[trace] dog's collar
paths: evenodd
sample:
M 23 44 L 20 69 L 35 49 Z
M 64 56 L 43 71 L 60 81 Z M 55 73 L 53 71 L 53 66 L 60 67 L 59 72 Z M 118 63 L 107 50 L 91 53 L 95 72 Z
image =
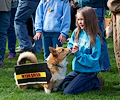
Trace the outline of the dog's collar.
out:
M 59 67 L 63 67 L 61 66 L 56 64 L 55 66 Z

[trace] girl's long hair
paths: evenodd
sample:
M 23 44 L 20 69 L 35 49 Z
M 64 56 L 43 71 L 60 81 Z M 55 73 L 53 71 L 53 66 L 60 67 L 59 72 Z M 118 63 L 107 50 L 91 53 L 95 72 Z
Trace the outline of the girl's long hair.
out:
M 101 42 L 101 44 L 103 44 L 102 41 L 102 34 L 98 26 L 98 21 L 97 16 L 94 10 L 92 9 L 94 8 L 88 7 L 82 7 L 84 8 L 79 8 L 77 11 L 77 13 L 81 13 L 83 15 L 84 19 L 84 29 L 87 35 L 87 32 L 90 36 L 90 46 L 94 45 L 95 47 L 95 42 L 97 35 L 98 34 L 99 34 Z M 77 30 L 75 34 L 75 41 L 78 41 L 79 35 L 81 31 L 81 29 L 79 25 L 78 26 L 77 15 L 76 13 L 76 22 Z

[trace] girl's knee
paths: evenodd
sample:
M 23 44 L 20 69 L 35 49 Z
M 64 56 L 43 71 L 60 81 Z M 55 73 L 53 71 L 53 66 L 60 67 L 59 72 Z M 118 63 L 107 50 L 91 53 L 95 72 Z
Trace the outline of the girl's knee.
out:
M 63 94 L 74 94 L 70 91 L 65 89 L 63 92 Z

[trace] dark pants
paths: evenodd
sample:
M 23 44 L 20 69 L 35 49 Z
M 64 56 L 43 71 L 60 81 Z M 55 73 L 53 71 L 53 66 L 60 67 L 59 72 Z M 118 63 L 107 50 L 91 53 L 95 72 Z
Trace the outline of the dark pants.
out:
M 45 60 L 46 60 L 50 53 L 49 47 L 51 47 L 56 48 L 56 44 L 60 47 L 62 47 L 62 45 L 60 41 L 58 39 L 60 35 L 60 33 L 58 32 L 43 32 L 43 38 L 42 36 L 43 44 L 44 52 L 44 56 Z
M 59 86 L 60 91 L 61 90 L 65 90 L 62 92 L 65 94 L 76 94 L 87 91 L 92 90 L 99 90 L 100 88 L 99 81 L 97 77 L 97 73 L 82 73 L 74 71 L 70 73 L 66 76 L 66 77 L 61 83 Z
M 12 8 L 11 11 L 10 20 L 10 24 L 9 28 L 7 32 L 8 38 L 8 48 L 10 52 L 8 53 L 11 53 L 15 55 L 16 55 L 15 49 L 16 43 L 16 38 L 14 25 L 14 21 L 15 15 L 17 8 Z
M 33 0 L 32 1 L 30 0 L 19 0 L 19 2 L 16 13 L 15 18 L 15 22 L 14 20 L 15 24 L 15 29 L 17 38 L 20 45 L 21 50 L 22 49 L 26 49 L 26 50 L 31 48 L 32 47 L 33 47 L 33 52 L 36 53 L 40 53 L 42 49 L 42 39 L 40 38 L 39 40 L 35 41 L 34 42 L 33 46 L 31 43 L 31 41 L 28 35 L 27 25 L 26 23 L 30 17 L 32 17 L 33 25 L 34 27 L 35 18 L 35 14 L 37 7 L 39 3 L 39 1 L 34 2 L 36 1 Z M 34 36 L 36 34 L 34 30 L 34 29 L 33 27 L 33 32 Z
M 109 55 L 108 51 L 107 42 L 104 35 L 104 21 L 103 23 L 106 12 L 106 10 L 104 7 L 104 11 L 103 13 L 103 8 L 98 8 L 96 9 L 95 10 L 96 14 L 98 18 L 98 23 L 99 27 L 102 32 L 102 37 L 103 45 L 101 47 L 101 51 L 100 64 L 101 71 L 105 71 L 109 69 L 111 67 L 110 62 Z
M 74 31 L 74 30 L 76 27 L 75 22 L 76 24 L 76 19 L 75 14 L 76 16 L 77 10 L 78 8 L 71 7 L 71 23 L 70 30 L 73 31 Z
M 6 43 L 7 35 L 7 31 L 9 27 L 10 23 L 10 11 L 6 12 L 8 11 L 0 11 L 0 60 L 1 62 L 4 58 L 4 56 L 6 49 Z

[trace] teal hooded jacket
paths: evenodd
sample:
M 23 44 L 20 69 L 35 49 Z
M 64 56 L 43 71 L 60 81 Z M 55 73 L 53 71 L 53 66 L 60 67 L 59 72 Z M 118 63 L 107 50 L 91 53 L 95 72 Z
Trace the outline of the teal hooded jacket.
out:
M 79 47 L 79 51 L 77 51 L 74 55 L 74 57 L 72 63 L 72 70 L 80 72 L 99 72 L 100 70 L 99 57 L 100 59 L 101 53 L 101 42 L 99 36 L 97 36 L 95 42 L 95 47 L 93 44 L 90 48 L 90 36 L 89 34 L 85 34 L 87 33 L 83 30 L 82 30 L 79 35 L 79 38 L 77 44 Z M 73 48 L 75 40 L 74 42 L 74 40 L 76 29 L 73 32 L 73 33 L 68 43 L 68 47 L 67 45 L 68 48 Z

